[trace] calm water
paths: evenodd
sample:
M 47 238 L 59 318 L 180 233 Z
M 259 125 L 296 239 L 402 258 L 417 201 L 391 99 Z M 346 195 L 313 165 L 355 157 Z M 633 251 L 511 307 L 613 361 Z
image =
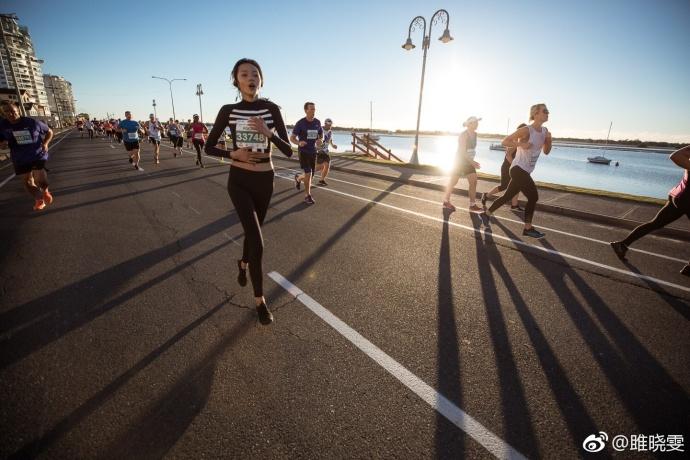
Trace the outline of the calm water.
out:
M 666 198 L 669 190 L 679 182 L 684 172 L 670 161 L 667 154 L 633 151 L 607 150 L 561 146 L 554 146 L 549 156 L 541 155 L 533 175 L 535 180 L 540 181 L 657 198 Z M 419 163 L 435 165 L 446 168 L 453 162 L 457 144 L 457 136 L 420 136 Z M 482 165 L 480 171 L 490 174 L 500 175 L 500 168 L 505 152 L 489 150 L 490 140 L 478 139 L 476 161 Z M 401 159 L 407 162 L 411 155 L 414 136 L 388 136 L 382 135 L 379 142 Z M 334 141 L 339 148 L 338 152 L 351 150 L 351 135 L 344 133 L 334 132 Z M 587 157 L 604 154 L 613 161 L 609 166 L 589 163 Z M 617 167 L 613 166 L 617 160 L 621 164 Z

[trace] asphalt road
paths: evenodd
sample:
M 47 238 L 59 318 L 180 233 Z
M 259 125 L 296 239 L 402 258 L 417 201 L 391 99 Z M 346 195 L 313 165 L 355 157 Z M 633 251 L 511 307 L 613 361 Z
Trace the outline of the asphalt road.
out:
M 228 164 L 206 158 L 206 169 L 195 168 L 193 154 L 173 159 L 171 148 L 161 147 L 161 165 L 153 165 L 150 145 L 144 145 L 143 173 L 132 169 L 122 146 L 71 134 L 53 147 L 49 169 L 55 203 L 37 214 L 17 178 L 0 187 L 0 456 L 59 458 L 468 458 L 523 456 L 530 458 L 631 457 L 631 450 L 616 452 L 610 444 L 598 454 L 587 454 L 581 445 L 590 434 L 682 436 L 687 451 L 690 407 L 690 280 L 677 272 L 690 258 L 689 243 L 651 236 L 639 241 L 624 264 L 605 243 L 628 232 L 561 216 L 538 214 L 534 223 L 548 234 L 544 240 L 522 239 L 519 216 L 503 209 L 492 222 L 459 211 L 447 217 L 441 213 L 439 192 L 333 171 L 328 187 L 313 190 L 316 206 L 305 205 L 291 178 L 297 163 L 276 159 L 275 191 L 264 228 L 265 293 L 277 321 L 267 328 L 258 324 L 250 286 L 240 289 L 235 280 L 243 233 L 227 193 Z M 646 452 L 635 457 L 674 455 Z M 12 172 L 0 169 L 0 182 Z

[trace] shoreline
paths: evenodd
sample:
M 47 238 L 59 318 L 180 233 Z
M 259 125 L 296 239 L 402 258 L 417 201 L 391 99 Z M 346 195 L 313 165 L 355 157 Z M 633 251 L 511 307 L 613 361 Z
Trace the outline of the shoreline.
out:
M 536 186 L 553 190 L 595 196 L 613 198 L 629 201 L 662 205 L 667 201 L 664 199 L 630 194 L 619 192 L 613 192 L 604 190 L 573 186 L 539 181 L 535 181 Z M 403 166 L 428 172 L 440 176 L 447 176 L 435 166 L 431 165 L 413 165 L 386 160 L 367 158 L 359 154 L 345 153 L 340 154 L 333 154 L 332 156 L 351 160 L 396 166 Z M 500 182 L 500 176 L 477 171 L 477 177 L 481 179 Z
M 646 153 L 671 154 L 677 148 L 651 147 L 640 147 L 621 145 L 609 145 L 597 143 L 587 143 L 571 141 L 560 141 L 555 138 L 553 144 L 555 146 L 565 146 L 575 148 L 588 148 L 602 150 L 635 151 Z M 413 138 L 415 134 L 387 133 L 389 132 L 372 131 L 372 134 L 385 137 L 408 138 Z M 501 143 L 503 138 L 490 135 L 485 137 L 478 133 L 478 139 Z M 460 134 L 458 133 L 432 134 L 420 133 L 420 137 L 434 137 L 457 136 Z M 343 130 L 334 128 L 333 132 L 350 135 L 352 131 L 348 130 Z M 356 131 L 363 134 L 369 132 L 366 130 Z

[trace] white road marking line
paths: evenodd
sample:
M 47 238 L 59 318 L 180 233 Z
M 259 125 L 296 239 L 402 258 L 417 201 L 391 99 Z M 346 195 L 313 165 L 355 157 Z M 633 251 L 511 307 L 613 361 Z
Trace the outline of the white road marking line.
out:
M 675 288 L 686 292 L 690 292 L 690 287 L 680 285 L 650 276 L 640 274 L 601 263 L 570 254 L 547 248 L 526 243 L 520 240 L 514 239 L 501 235 L 488 232 L 492 238 L 510 242 L 517 246 L 528 247 L 540 251 L 559 256 L 560 257 L 578 261 L 583 263 L 642 280 L 647 280 L 662 285 Z M 443 223 L 443 219 L 381 202 L 377 202 L 372 200 L 336 190 L 331 188 L 320 188 L 324 191 L 338 194 L 379 206 L 382 206 L 408 214 L 438 222 Z M 480 235 L 486 235 L 485 229 L 478 229 L 450 221 L 447 221 L 449 225 L 459 228 L 465 229 Z M 291 181 L 291 179 L 280 176 L 275 176 L 285 180 Z
M 190 210 L 191 209 L 194 212 L 199 215 L 201 215 L 201 212 L 200 212 L 191 206 L 188 206 Z
M 12 175 L 7 178 L 1 183 L 0 184 L 0 188 L 2 187 L 12 179 L 17 176 L 13 173 Z
M 552 228 L 541 226 L 538 228 L 551 232 L 560 234 L 600 244 L 609 245 L 609 242 Z M 676 262 L 686 263 L 687 260 L 635 248 L 629 248 L 629 251 L 636 252 Z M 440 203 L 436 201 L 396 192 L 389 191 L 388 194 L 395 195 L 415 200 L 439 205 Z M 380 192 L 386 192 L 386 190 L 368 186 L 340 179 L 329 177 L 329 180 L 340 182 Z M 494 218 L 504 221 L 522 224 L 524 223 L 521 221 L 500 216 L 494 214 Z M 588 225 L 599 227 L 609 230 L 612 228 L 591 223 Z M 298 170 L 276 166 L 276 169 L 283 169 L 294 172 Z M 671 239 L 663 239 L 666 241 L 678 241 Z
M 181 198 L 181 194 L 180 196 L 177 192 L 173 191 L 171 193 L 178 198 Z
M 240 243 L 234 238 L 224 231 L 223 234 L 234 244 L 240 247 L 242 247 L 244 246 Z
M 449 400 L 352 328 L 277 272 L 273 271 L 267 275 L 292 295 L 311 311 L 363 352 L 371 359 L 378 364 L 430 406 L 471 437 L 496 457 L 500 459 L 526 459 L 523 455 Z
M 8 177 L 0 183 L 0 189 L 17 175 L 13 173 L 12 175 Z M 67 136 L 72 130 L 70 128 L 70 130 L 65 133 L 64 133 L 63 137 L 52 145 L 51 148 L 53 148 L 66 138 Z M 9 165 L 4 166 L 7 167 L 11 165 Z M 1 168 L 4 169 L 4 168 L 5 167 Z

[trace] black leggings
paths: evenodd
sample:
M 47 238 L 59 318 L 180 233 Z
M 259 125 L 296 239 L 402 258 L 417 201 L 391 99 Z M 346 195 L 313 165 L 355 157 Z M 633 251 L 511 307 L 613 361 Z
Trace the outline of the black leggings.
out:
M 685 215 L 690 219 L 690 204 L 685 206 L 678 207 L 669 195 L 669 199 L 652 220 L 641 225 L 635 228 L 622 242 L 627 246 L 631 245 L 635 241 L 653 231 L 664 227 L 672 222 Z
M 197 162 L 202 163 L 201 155 L 202 147 L 204 146 L 204 142 L 205 141 L 193 139 L 193 144 L 196 150 L 197 154 Z
M 252 172 L 236 167 L 231 167 L 228 182 L 228 191 L 245 233 L 242 261 L 249 264 L 248 268 L 254 291 L 254 296 L 259 297 L 263 295 L 262 282 L 262 265 L 263 243 L 261 228 L 265 218 L 273 191 L 274 183 L 274 170 L 262 172 Z
M 489 209 L 490 212 L 493 212 L 502 206 L 520 192 L 522 192 L 528 200 L 525 209 L 525 223 L 531 224 L 538 197 L 538 192 L 535 184 L 529 173 L 528 173 L 518 166 L 510 167 L 510 181 L 506 191 L 503 195 L 493 202 Z

